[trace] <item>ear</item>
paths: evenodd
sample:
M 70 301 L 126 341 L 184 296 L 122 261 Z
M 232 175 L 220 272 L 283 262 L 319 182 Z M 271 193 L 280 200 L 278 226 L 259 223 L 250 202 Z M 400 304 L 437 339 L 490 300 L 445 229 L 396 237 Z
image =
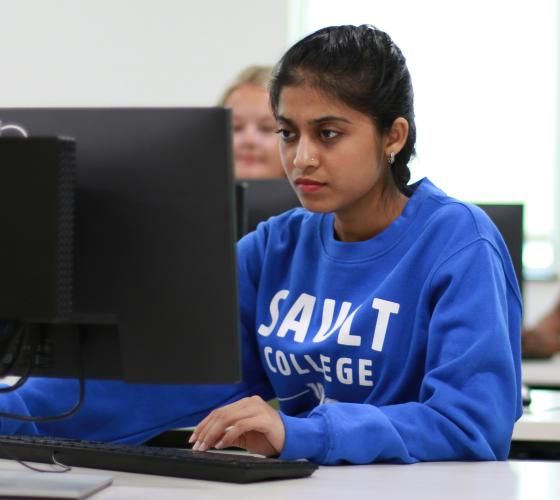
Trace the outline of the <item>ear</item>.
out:
M 408 137 L 409 127 L 408 121 L 404 117 L 399 117 L 392 123 L 391 127 L 384 137 L 384 150 L 385 156 L 389 156 L 391 153 L 398 154 L 404 146 Z

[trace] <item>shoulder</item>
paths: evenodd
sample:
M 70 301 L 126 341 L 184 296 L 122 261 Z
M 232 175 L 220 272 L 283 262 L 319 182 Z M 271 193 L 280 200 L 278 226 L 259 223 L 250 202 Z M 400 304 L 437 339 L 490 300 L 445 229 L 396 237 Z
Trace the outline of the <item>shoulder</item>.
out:
M 256 230 L 243 237 L 238 243 L 238 256 L 250 255 L 254 257 L 259 254 L 262 256 L 268 250 L 276 248 L 285 249 L 295 245 L 304 233 L 308 233 L 314 231 L 318 226 L 320 221 L 321 215 L 310 212 L 302 207 L 298 207 L 290 210 L 279 215 L 271 217 L 267 221 L 259 223 Z
M 308 211 L 300 207 L 272 217 L 265 222 L 260 223 L 255 230 L 242 238 L 237 245 L 237 263 L 241 276 L 248 276 L 255 285 L 258 281 L 266 261 L 273 266 L 277 265 L 279 256 L 291 255 L 298 244 L 308 235 L 312 234 L 319 225 L 321 216 Z
M 460 246 L 468 245 L 478 240 L 484 240 L 492 244 L 498 244 L 501 240 L 501 236 L 495 225 L 483 209 L 474 204 L 462 201 L 447 195 L 425 178 L 421 183 L 424 199 L 421 210 L 420 224 L 424 225 L 424 229 L 435 235 L 441 234 L 449 244 L 454 244 Z
M 428 248 L 438 255 L 435 259 L 435 269 L 452 269 L 458 272 L 464 267 L 471 270 L 475 266 L 484 261 L 488 262 L 493 261 L 504 271 L 505 276 L 511 287 L 518 296 L 515 274 L 508 249 L 500 232 L 494 223 L 484 210 L 475 204 L 460 201 L 445 194 L 430 183 L 428 187 L 429 195 L 425 196 L 423 212 L 425 216 L 420 218 L 425 237 L 424 242 L 429 241 Z
M 245 236 L 241 241 L 252 239 L 264 242 L 269 243 L 271 239 L 279 239 L 284 240 L 309 230 L 317 224 L 320 216 L 301 207 L 298 207 L 287 211 L 279 215 L 271 217 L 267 221 L 259 223 L 255 231 Z

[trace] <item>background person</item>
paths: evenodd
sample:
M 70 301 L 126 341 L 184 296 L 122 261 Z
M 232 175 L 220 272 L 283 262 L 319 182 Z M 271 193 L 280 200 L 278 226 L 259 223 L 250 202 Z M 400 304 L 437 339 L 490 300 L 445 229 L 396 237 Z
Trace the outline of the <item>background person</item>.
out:
M 242 71 L 220 99 L 219 104 L 223 106 L 232 108 L 233 120 L 233 140 L 235 175 L 236 179 L 269 179 L 285 177 L 278 150 L 278 139 L 275 119 L 270 106 L 269 96 L 267 87 L 271 76 L 271 66 L 251 66 Z
M 560 301 L 557 301 L 553 308 L 540 319 L 534 327 L 523 330 L 522 343 L 523 355 L 527 357 L 549 357 L 560 352 Z

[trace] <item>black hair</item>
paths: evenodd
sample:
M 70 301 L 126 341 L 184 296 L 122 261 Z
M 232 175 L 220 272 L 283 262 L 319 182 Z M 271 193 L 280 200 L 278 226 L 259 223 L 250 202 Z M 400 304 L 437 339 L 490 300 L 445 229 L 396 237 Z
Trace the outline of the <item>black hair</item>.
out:
M 354 109 L 370 117 L 380 133 L 386 133 L 397 118 L 402 117 L 408 121 L 409 129 L 406 144 L 395 157 L 395 161 L 390 170 L 396 187 L 405 194 L 409 193 L 407 186 L 410 179 L 409 160 L 415 153 L 416 129 L 414 117 L 413 90 L 411 79 L 403 54 L 386 33 L 370 25 L 352 26 L 348 25 L 323 28 L 305 37 L 290 48 L 275 67 L 270 85 L 270 98 L 274 114 L 277 114 L 281 90 L 285 86 L 307 84 L 332 96 Z

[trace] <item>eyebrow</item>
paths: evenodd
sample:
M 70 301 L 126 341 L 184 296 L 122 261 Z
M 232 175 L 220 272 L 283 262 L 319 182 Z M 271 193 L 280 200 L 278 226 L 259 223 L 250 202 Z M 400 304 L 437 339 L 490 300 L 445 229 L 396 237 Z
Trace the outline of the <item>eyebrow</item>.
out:
M 329 115 L 321 117 L 309 121 L 309 123 L 314 124 L 319 124 L 327 122 L 344 122 L 350 124 L 351 122 L 346 118 L 334 115 Z M 293 121 L 286 117 L 282 115 L 278 115 L 277 120 L 284 122 L 290 125 L 293 125 Z

